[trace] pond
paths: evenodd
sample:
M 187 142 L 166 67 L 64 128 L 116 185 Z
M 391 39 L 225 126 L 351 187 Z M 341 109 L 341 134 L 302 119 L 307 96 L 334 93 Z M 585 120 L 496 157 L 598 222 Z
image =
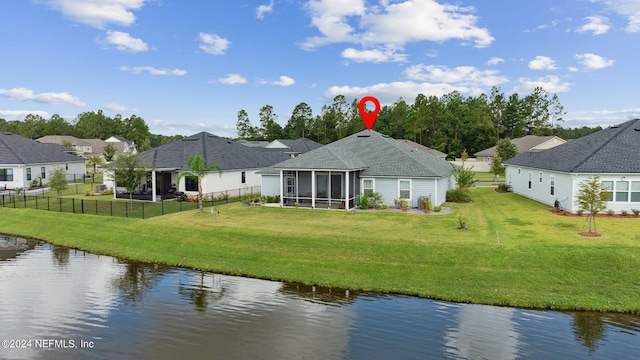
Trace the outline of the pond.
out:
M 482 359 L 543 358 L 547 359 L 588 358 L 638 358 L 640 354 L 640 317 L 631 315 L 590 313 L 567 313 L 452 303 L 411 297 L 342 290 L 230 276 L 131 262 L 42 243 L 29 243 L 21 239 L 0 238 L 0 335 L 0 358 L 23 359 L 147 358 L 162 359 L 182 358 L 285 359 L 315 358 L 322 359 Z M 16 252 L 6 254 L 6 247 L 16 243 L 22 244 Z

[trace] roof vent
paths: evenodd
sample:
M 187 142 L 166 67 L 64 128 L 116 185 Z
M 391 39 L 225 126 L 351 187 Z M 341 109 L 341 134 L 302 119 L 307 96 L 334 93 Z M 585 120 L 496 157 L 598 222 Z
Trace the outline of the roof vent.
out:
M 359 133 L 358 138 L 368 138 L 371 136 L 368 134 L 360 134 Z
M 619 127 L 619 125 L 615 124 L 617 125 L 613 125 L 609 127 L 611 128 L 615 128 L 614 129 Z
M 640 131 L 640 128 L 634 128 L 635 131 Z

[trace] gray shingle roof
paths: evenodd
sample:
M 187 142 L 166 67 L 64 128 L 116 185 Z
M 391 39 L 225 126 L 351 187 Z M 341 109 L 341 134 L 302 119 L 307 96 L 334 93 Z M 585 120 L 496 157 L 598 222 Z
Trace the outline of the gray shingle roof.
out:
M 69 150 L 59 145 L 55 144 L 41 143 L 37 141 L 30 139 L 8 132 L 0 132 L 0 164 L 37 164 L 63 162 L 71 162 L 84 161 L 83 159 L 67 152 Z
M 452 166 L 445 160 L 437 157 L 377 132 L 364 130 L 358 133 L 293 158 L 274 165 L 274 169 L 283 170 L 305 169 L 362 170 L 361 176 L 425 177 L 442 177 L 451 174 Z
M 640 119 L 634 119 L 613 127 L 607 128 L 602 130 L 541 152 L 521 154 L 505 162 L 505 164 L 574 173 L 640 173 Z
M 151 167 L 158 169 L 186 169 L 188 159 L 193 155 L 202 155 L 208 163 L 219 163 L 223 170 L 250 169 L 267 167 L 290 157 L 280 149 L 269 149 L 249 147 L 228 139 L 205 132 L 196 134 L 138 154 L 141 158 L 150 163 Z
M 289 148 L 293 152 L 299 153 L 303 153 L 322 147 L 322 144 L 306 138 L 301 138 L 293 140 L 277 140 Z
M 549 140 L 557 137 L 555 136 L 544 136 L 528 135 L 520 138 L 512 139 L 511 141 L 516 147 L 519 154 L 527 152 Z M 497 146 L 494 146 L 478 152 L 473 155 L 477 157 L 480 156 L 490 157 L 496 155 L 496 150 Z

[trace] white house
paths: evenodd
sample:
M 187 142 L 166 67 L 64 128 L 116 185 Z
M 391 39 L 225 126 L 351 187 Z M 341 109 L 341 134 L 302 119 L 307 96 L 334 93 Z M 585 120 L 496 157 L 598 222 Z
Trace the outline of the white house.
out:
M 411 207 L 418 207 L 420 198 L 428 198 L 435 207 L 446 201 L 446 191 L 456 186 L 452 174 L 452 166 L 445 160 L 408 144 L 373 131 L 366 130 L 279 163 L 262 172 L 262 192 L 267 195 L 280 195 L 281 206 L 290 206 L 296 203 L 312 207 L 335 207 L 349 209 L 356 207 L 356 197 L 366 192 L 377 192 L 381 194 L 385 204 L 393 206 L 394 200 L 401 197 L 408 200 Z
M 202 186 L 204 194 L 217 193 L 229 191 L 247 193 L 260 191 L 261 179 L 257 172 L 290 157 L 287 150 L 282 148 L 270 149 L 262 147 L 250 147 L 229 139 L 224 138 L 205 132 L 196 134 L 138 154 L 142 160 L 151 169 L 144 192 L 150 200 L 155 201 L 169 192 L 173 188 L 191 195 L 197 194 L 198 188 L 198 182 L 197 178 L 183 177 L 179 183 L 177 179 L 180 172 L 188 170 L 187 161 L 192 155 L 199 155 L 203 157 L 207 164 L 216 163 L 220 165 L 223 171 L 221 176 L 217 171 L 210 172 L 203 180 Z M 113 179 L 107 174 L 104 182 L 108 188 L 114 187 Z
M 68 179 L 80 178 L 86 174 L 85 160 L 69 153 L 69 149 L 57 144 L 46 144 L 8 132 L 0 132 L 0 190 L 20 188 L 29 188 L 35 179 L 45 185 L 48 181 L 49 172 L 59 167 L 65 168 Z
M 633 209 L 640 209 L 640 119 L 635 119 L 568 142 L 541 152 L 525 152 L 505 162 L 506 169 L 505 182 L 512 187 L 513 192 L 552 206 L 558 202 L 561 208 L 574 213 L 578 208 L 575 203 L 581 182 L 592 176 L 596 175 L 600 177 L 602 188 L 610 192 L 607 208 L 617 213 L 625 210 L 629 212 Z

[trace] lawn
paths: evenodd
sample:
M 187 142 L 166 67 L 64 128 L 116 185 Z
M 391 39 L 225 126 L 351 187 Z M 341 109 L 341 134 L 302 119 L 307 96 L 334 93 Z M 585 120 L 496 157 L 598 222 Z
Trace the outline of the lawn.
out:
M 504 180 L 504 176 L 496 176 L 495 174 L 488 172 L 474 172 L 474 177 L 476 181 L 483 182 L 492 182 L 496 181 L 503 182 Z
M 358 212 L 242 206 L 238 203 L 219 206 L 200 215 L 196 210 L 156 217 L 147 220 L 19 209 L 0 208 L 0 230 L 5 233 L 46 240 L 52 243 L 125 258 L 187 267 L 224 273 L 334 287 L 408 294 L 454 301 L 550 309 L 640 312 L 640 276 L 640 218 L 598 218 L 597 223 L 601 238 L 585 238 L 576 234 L 588 228 L 584 218 L 558 216 L 547 211 L 548 207 L 511 193 L 496 193 L 491 186 L 473 189 L 474 202 L 469 204 L 446 204 L 455 210 L 451 215 L 420 215 L 395 212 Z M 465 222 L 468 230 L 457 230 L 460 218 Z M 23 226 L 26 218 L 30 226 Z

